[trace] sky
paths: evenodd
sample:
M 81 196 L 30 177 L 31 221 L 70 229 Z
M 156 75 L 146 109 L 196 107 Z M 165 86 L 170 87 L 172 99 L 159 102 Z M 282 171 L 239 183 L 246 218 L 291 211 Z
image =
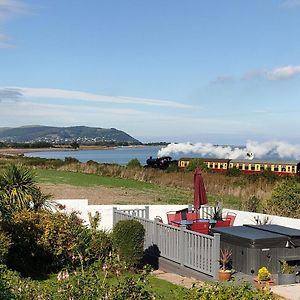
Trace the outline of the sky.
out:
M 13 127 L 29 125 L 72 126 L 80 125 L 120 129 L 144 142 L 157 141 L 182 142 L 207 142 L 221 144 L 243 144 L 249 140 L 262 141 L 276 140 L 297 143 L 300 137 L 300 15 L 300 0 L 247 1 L 237 0 L 90 0 L 0 0 L 0 127 Z

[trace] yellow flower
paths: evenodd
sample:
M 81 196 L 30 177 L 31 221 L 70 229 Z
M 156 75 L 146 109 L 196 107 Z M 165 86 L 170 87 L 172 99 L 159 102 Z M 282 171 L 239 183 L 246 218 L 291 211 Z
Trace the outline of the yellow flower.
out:
M 265 280 L 269 280 L 271 278 L 271 274 L 266 267 L 263 267 L 259 269 L 258 274 L 258 280 L 265 281 Z

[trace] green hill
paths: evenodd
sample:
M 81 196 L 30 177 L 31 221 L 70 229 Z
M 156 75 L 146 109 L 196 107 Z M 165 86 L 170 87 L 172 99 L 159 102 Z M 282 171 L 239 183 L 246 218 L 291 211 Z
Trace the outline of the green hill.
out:
M 4 142 L 19 143 L 47 142 L 56 144 L 76 141 L 82 144 L 89 144 L 105 142 L 125 143 L 132 144 L 140 144 L 140 142 L 125 132 L 114 128 L 98 128 L 82 126 L 65 127 L 40 126 L 36 125 L 34 126 L 26 126 L 15 128 L 0 128 L 0 141 Z

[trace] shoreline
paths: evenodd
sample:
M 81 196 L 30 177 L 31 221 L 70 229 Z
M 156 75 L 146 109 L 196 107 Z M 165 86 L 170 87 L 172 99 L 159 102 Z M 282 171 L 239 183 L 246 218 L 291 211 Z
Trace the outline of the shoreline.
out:
M 118 148 L 148 148 L 161 147 L 159 146 L 138 145 L 131 145 L 129 146 L 80 146 L 80 148 L 76 149 L 71 148 L 67 147 L 61 147 L 53 148 L 55 147 L 45 148 L 0 148 L 0 155 L 22 155 L 26 153 L 39 152 L 52 152 L 71 151 L 75 151 L 96 150 L 110 150 Z

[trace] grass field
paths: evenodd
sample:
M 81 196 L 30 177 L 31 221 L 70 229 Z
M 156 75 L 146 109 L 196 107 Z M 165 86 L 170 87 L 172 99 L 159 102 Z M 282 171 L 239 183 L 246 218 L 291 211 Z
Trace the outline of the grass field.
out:
M 128 192 L 136 190 L 141 191 L 148 196 L 149 202 L 146 204 L 183 204 L 192 203 L 193 199 L 193 191 L 188 189 L 170 187 L 166 186 L 161 186 L 156 184 L 129 179 L 95 175 L 96 174 L 89 174 L 73 172 L 53 170 L 43 169 L 36 169 L 35 171 L 38 183 L 53 184 L 56 186 L 63 184 L 85 188 L 101 186 L 112 188 L 121 188 L 127 190 Z M 241 202 L 239 198 L 231 196 L 222 196 L 209 194 L 208 196 L 210 205 L 220 201 L 224 207 L 235 209 L 240 208 L 240 204 Z M 129 200 L 128 204 L 130 204 Z
M 63 184 L 67 184 L 75 186 L 88 187 L 100 185 L 110 187 L 120 187 L 138 189 L 153 189 L 154 185 L 150 183 L 142 182 L 130 179 L 124 179 L 105 176 L 101 176 L 93 174 L 88 174 L 72 172 L 64 171 L 53 170 L 43 169 L 36 169 L 35 172 L 36 173 L 38 182 L 42 183 Z
M 139 191 L 148 196 L 149 202 L 146 204 L 186 204 L 192 201 L 192 191 L 187 189 L 168 187 L 150 183 L 137 181 L 137 180 L 95 175 L 96 174 L 89 174 L 55 170 L 37 169 L 35 171 L 37 177 L 37 181 L 42 184 L 54 184 L 56 188 L 60 185 L 70 185 L 76 187 L 89 188 L 101 186 L 111 188 L 121 188 L 127 190 L 129 195 L 131 191 Z M 129 202 L 126 204 L 130 204 L 130 200 Z

